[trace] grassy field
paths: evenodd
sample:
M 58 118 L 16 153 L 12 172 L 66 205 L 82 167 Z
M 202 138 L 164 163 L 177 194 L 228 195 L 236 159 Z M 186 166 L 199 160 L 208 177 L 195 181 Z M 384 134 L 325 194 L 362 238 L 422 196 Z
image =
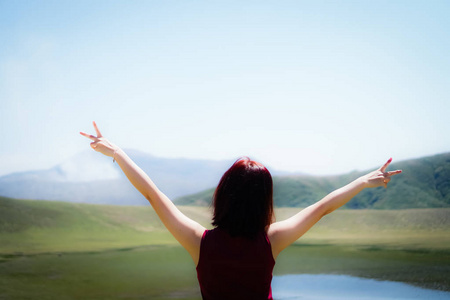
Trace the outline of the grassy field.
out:
M 181 248 L 164 228 L 150 207 L 130 207 L 77 204 L 58 202 L 19 200 L 0 198 L 0 299 L 200 299 L 194 264 L 185 250 Z M 450 209 L 390 210 L 339 210 L 321 220 L 312 230 L 281 254 L 277 260 L 274 275 L 293 273 L 320 273 L 345 274 L 387 280 L 402 281 L 425 287 L 450 291 Z M 183 212 L 208 227 L 210 216 L 208 209 L 197 207 L 181 207 Z M 293 208 L 276 209 L 277 219 L 281 220 L 299 211 Z

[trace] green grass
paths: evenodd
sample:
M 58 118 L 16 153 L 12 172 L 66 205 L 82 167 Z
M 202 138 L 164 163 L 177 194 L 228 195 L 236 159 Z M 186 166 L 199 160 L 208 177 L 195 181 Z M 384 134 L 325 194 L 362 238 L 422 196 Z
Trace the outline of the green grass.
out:
M 194 264 L 185 250 L 178 246 L 163 245 L 165 246 L 152 246 L 122 251 L 111 251 L 84 253 L 50 254 L 30 256 L 22 256 L 0 264 L 0 299 L 100 299 L 174 299 L 177 295 L 185 299 L 199 299 L 199 290 L 195 273 Z
M 78 204 L 59 202 L 20 200 L 0 198 L 0 299 L 200 299 L 194 264 L 187 253 L 166 230 L 150 207 L 130 207 Z M 450 209 L 415 209 L 407 210 L 339 210 L 325 217 L 309 232 L 281 254 L 277 260 L 274 275 L 293 273 L 320 273 L 343 274 L 380 279 L 406 282 L 425 287 L 450 291 Z M 180 207 L 184 213 L 206 226 L 210 223 L 210 211 L 205 207 Z M 294 208 L 282 208 L 275 210 L 279 221 L 299 212 Z
M 358 246 L 377 246 L 392 249 L 450 249 L 450 209 L 446 208 L 438 209 L 419 209 L 397 210 L 348 210 L 340 209 L 326 216 L 302 237 L 297 242 L 304 244 L 325 244 Z M 281 208 L 276 210 L 278 220 L 283 220 L 297 213 L 300 209 L 290 208 Z
M 0 197 L 0 254 L 13 254 L 17 252 L 28 254 L 35 253 L 92 251 L 160 244 L 168 244 L 173 245 L 177 243 L 164 227 L 151 207 L 96 205 L 79 204 L 51 201 L 19 200 Z M 325 217 L 298 241 L 304 243 L 350 245 L 375 245 L 398 248 L 450 249 L 450 208 L 434 209 L 386 210 L 339 210 Z M 185 214 L 207 227 L 211 218 L 209 209 L 201 207 L 179 207 Z M 297 208 L 278 208 L 276 212 L 277 220 L 284 220 L 301 210 Z
M 136 247 L 145 245 L 162 244 L 172 245 L 177 244 L 176 240 L 167 232 L 155 213 L 150 207 L 97 205 L 78 204 L 52 201 L 18 200 L 0 197 L 0 254 L 64 252 L 89 251 L 95 251 L 120 248 Z M 201 223 L 207 225 L 209 218 L 206 208 L 191 208 L 187 207 L 182 209 L 185 214 L 195 219 Z

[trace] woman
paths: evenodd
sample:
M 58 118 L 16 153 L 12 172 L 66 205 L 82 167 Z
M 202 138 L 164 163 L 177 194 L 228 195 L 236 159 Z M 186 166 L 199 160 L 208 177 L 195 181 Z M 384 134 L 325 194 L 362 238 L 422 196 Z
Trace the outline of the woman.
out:
M 94 126 L 97 136 L 79 132 L 84 136 L 92 140 L 91 147 L 95 150 L 113 158 L 119 165 L 129 180 L 150 203 L 168 230 L 189 253 L 197 267 L 197 274 L 203 299 L 272 299 L 271 286 L 272 272 L 277 256 L 288 246 L 299 238 L 323 217 L 346 203 L 365 188 L 382 186 L 386 188 L 392 176 L 401 173 L 401 170 L 387 172 L 386 169 L 392 160 L 391 158 L 380 168 L 357 179 L 345 186 L 332 192 L 319 201 L 286 220 L 274 223 L 273 208 L 273 188 L 271 175 L 264 166 L 245 157 L 236 161 L 230 169 L 223 175 L 214 194 L 213 230 L 209 230 L 186 216 L 159 190 L 148 176 L 128 157 L 124 151 L 104 138 L 94 121 Z

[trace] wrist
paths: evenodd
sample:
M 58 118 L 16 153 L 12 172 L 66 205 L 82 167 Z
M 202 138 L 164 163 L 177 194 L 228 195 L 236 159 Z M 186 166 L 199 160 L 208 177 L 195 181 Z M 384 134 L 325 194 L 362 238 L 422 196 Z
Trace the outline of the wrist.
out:
M 121 149 L 119 147 L 115 146 L 113 148 L 112 159 L 113 157 L 113 162 L 116 162 L 118 155 L 119 157 L 119 152 Z
M 363 188 L 367 188 L 369 187 L 369 183 L 367 177 L 368 176 L 362 176 L 357 179 L 356 179 L 361 186 Z

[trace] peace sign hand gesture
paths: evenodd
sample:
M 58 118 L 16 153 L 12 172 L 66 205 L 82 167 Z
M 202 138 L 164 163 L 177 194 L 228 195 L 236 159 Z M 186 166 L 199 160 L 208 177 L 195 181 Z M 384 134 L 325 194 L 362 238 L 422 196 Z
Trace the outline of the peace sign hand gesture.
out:
M 92 140 L 94 142 L 90 143 L 90 145 L 94 150 L 103 154 L 107 156 L 114 157 L 115 152 L 117 152 L 119 148 L 115 145 L 107 140 L 107 139 L 103 137 L 96 124 L 94 120 L 93 125 L 97 134 L 97 136 L 92 135 L 84 133 L 85 132 L 80 132 L 80 134 Z
M 386 172 L 387 167 L 388 167 L 392 160 L 392 158 L 390 158 L 385 164 L 378 169 L 362 177 L 368 188 L 369 187 L 375 187 L 384 186 L 386 189 L 388 183 L 391 179 L 391 176 L 397 175 L 403 171 L 399 170 L 398 170 Z

